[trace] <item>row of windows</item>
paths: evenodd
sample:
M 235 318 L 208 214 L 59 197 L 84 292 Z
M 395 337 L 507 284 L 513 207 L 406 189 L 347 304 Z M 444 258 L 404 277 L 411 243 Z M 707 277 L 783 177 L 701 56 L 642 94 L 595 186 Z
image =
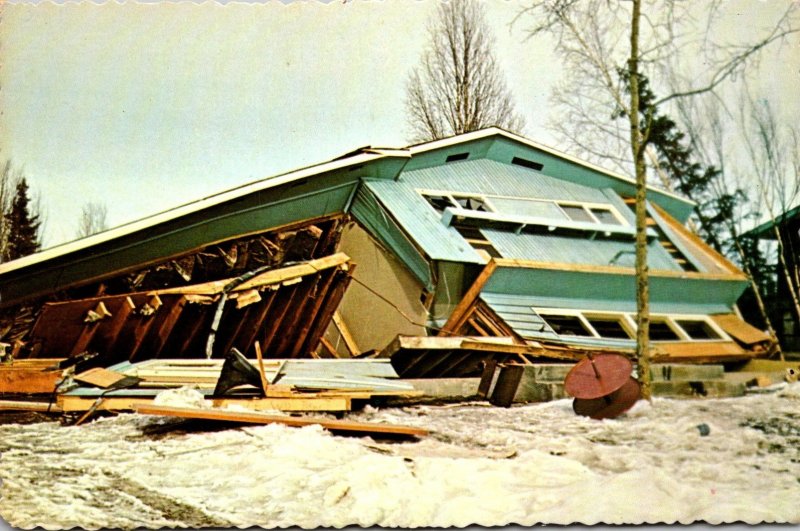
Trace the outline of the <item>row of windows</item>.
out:
M 426 200 L 437 212 L 441 213 L 447 208 L 454 208 L 511 215 L 575 221 L 587 223 L 618 225 L 627 225 L 626 221 L 615 208 L 609 205 L 506 197 L 488 195 L 445 192 L 422 191 L 421 194 Z
M 562 310 L 534 309 L 558 335 L 618 339 L 634 339 L 636 332 L 635 318 L 633 314 L 619 313 L 600 313 Z M 651 315 L 650 324 L 650 339 L 654 341 L 692 341 L 729 340 L 725 333 L 712 321 L 704 316 Z

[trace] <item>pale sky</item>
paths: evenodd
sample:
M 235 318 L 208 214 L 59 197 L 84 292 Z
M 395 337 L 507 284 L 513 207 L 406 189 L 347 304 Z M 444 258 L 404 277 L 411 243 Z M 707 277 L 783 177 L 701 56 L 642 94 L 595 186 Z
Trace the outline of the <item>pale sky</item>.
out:
M 432 1 L 391 0 L 383 2 L 357 0 L 345 3 L 194 4 L 90 3 L 44 4 L 4 3 L 0 28 L 0 159 L 10 158 L 23 168 L 33 191 L 40 193 L 47 220 L 45 244 L 49 246 L 74 239 L 82 205 L 89 201 L 106 203 L 112 227 L 251 181 L 329 159 L 364 145 L 400 147 L 409 143 L 403 107 L 405 81 L 426 43 L 425 23 L 437 5 Z M 498 0 L 484 4 L 497 41 L 495 50 L 520 111 L 527 119 L 526 137 L 559 148 L 545 128 L 550 90 L 561 73 L 545 40 L 525 40 L 524 25 L 508 26 L 525 2 Z M 774 14 L 774 6 L 758 0 L 739 0 L 741 20 L 751 28 L 762 12 Z M 780 85 L 776 97 L 797 100 L 798 63 L 787 71 L 792 83 Z

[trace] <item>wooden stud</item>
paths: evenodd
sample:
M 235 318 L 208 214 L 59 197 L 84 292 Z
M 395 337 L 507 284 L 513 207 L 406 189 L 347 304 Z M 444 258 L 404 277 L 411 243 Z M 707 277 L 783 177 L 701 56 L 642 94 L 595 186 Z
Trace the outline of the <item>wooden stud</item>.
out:
M 261 349 L 258 341 L 256 341 L 254 345 L 258 363 L 259 367 L 259 372 L 263 391 L 265 396 L 269 395 L 268 394 L 268 386 L 265 374 L 265 372 Z
M 333 315 L 333 322 L 352 357 L 359 354 L 360 350 L 356 342 L 338 310 Z

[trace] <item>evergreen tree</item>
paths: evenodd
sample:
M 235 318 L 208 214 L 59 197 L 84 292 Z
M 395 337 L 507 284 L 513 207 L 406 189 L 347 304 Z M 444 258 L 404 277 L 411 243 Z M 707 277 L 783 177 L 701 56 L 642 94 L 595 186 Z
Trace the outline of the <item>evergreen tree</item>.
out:
M 679 128 L 675 121 L 667 115 L 659 111 L 656 104 L 657 98 L 650 88 L 648 79 L 640 73 L 639 80 L 639 111 L 645 119 L 641 125 L 648 145 L 654 149 L 658 158 L 658 164 L 671 180 L 674 189 L 695 202 L 694 215 L 699 235 L 721 254 L 731 256 L 736 254 L 733 240 L 739 236 L 735 232 L 735 218 L 740 206 L 748 201 L 745 192 L 740 189 L 729 192 L 720 191 L 725 189 L 714 184 L 724 178 L 722 172 L 713 165 L 706 166 L 697 162 L 685 134 Z M 628 91 L 630 90 L 626 71 L 620 69 L 619 73 Z M 620 112 L 619 117 L 623 116 L 625 112 Z
M 4 260 L 13 260 L 36 252 L 40 249 L 39 234 L 38 235 L 40 225 L 39 216 L 32 214 L 26 179 L 22 177 L 16 185 L 16 192 L 9 211 L 5 214 L 8 230 L 8 240 Z

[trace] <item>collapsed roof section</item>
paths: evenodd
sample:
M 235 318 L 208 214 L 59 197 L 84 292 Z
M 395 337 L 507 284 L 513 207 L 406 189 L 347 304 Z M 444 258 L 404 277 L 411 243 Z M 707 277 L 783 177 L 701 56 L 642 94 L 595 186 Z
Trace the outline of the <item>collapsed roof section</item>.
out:
M 379 181 L 400 181 L 402 171 L 436 167 L 467 153 L 472 160 L 482 158 L 507 165 L 516 159 L 521 164 L 533 163 L 537 173 L 557 177 L 565 187 L 571 182 L 590 187 L 607 187 L 624 194 L 632 194 L 634 185 L 630 179 L 601 169 L 497 128 L 488 129 L 401 149 L 362 148 L 338 159 L 261 180 L 233 189 L 79 240 L 60 245 L 20 259 L 0 265 L 0 307 L 5 307 L 71 287 L 95 282 L 190 253 L 210 244 L 292 225 L 300 222 L 349 212 L 353 198 L 362 180 Z M 692 202 L 671 193 L 651 188 L 651 199 L 680 220 L 685 220 L 692 208 Z M 465 250 L 465 262 L 473 261 L 475 257 Z M 424 174 L 408 178 L 419 180 Z

